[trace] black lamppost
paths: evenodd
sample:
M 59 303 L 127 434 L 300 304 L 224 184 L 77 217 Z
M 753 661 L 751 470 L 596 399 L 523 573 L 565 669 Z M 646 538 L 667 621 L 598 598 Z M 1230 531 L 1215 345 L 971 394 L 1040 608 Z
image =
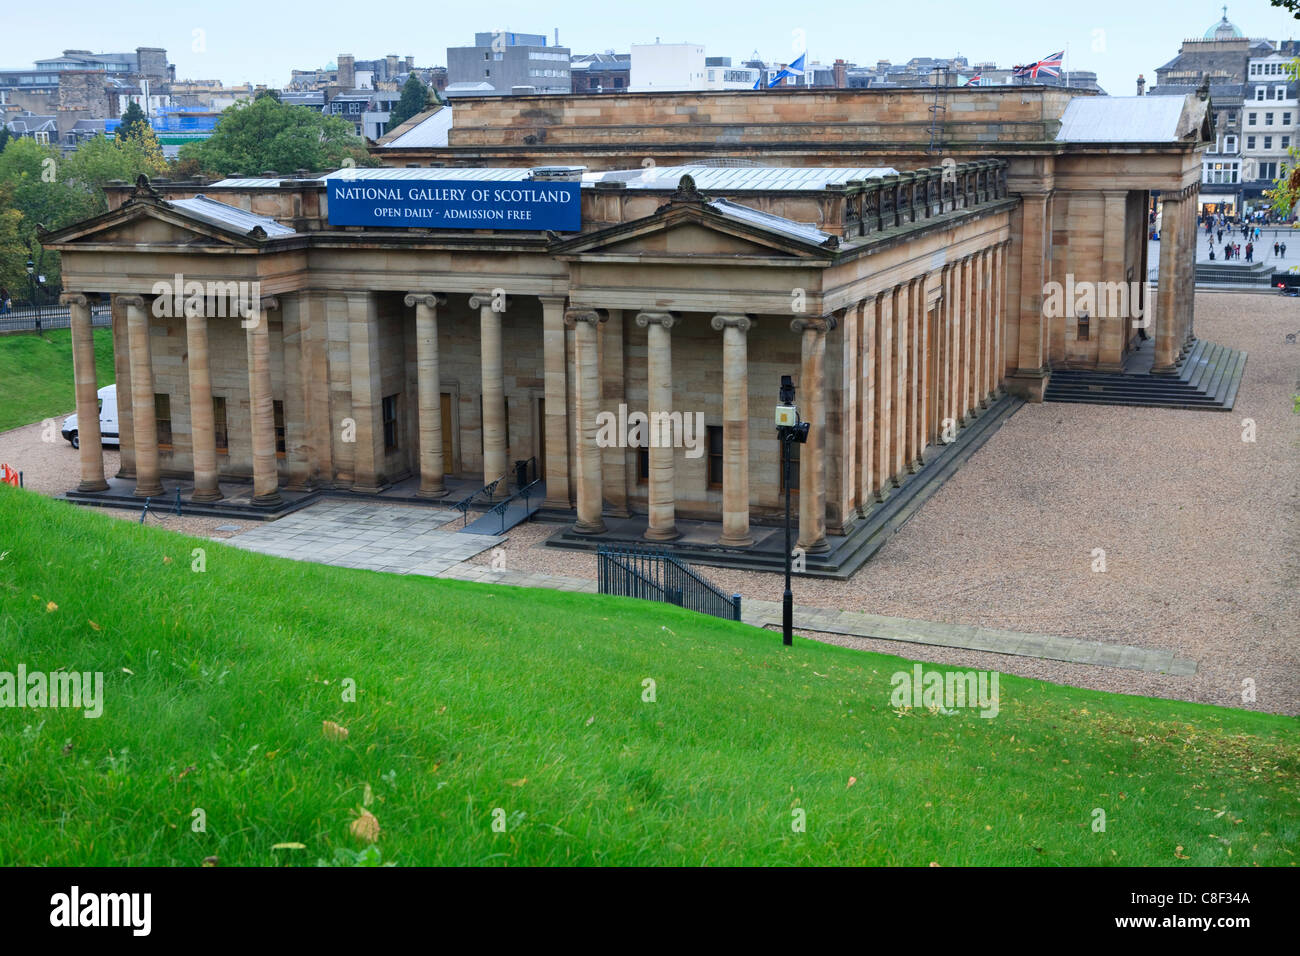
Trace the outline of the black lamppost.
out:
M 28 278 L 30 300 L 35 311 L 35 329 L 39 335 L 42 334 L 40 310 L 36 295 L 35 265 L 32 259 L 29 257 L 26 262 L 26 270 Z
M 778 403 L 775 412 L 775 422 L 782 449 L 782 471 L 785 490 L 785 586 L 783 596 L 783 645 L 792 646 L 792 622 L 793 606 L 791 584 L 791 565 L 792 561 L 791 526 L 790 446 L 792 442 L 807 443 L 809 424 L 800 420 L 797 407 L 794 403 L 795 391 L 790 375 L 782 375 Z

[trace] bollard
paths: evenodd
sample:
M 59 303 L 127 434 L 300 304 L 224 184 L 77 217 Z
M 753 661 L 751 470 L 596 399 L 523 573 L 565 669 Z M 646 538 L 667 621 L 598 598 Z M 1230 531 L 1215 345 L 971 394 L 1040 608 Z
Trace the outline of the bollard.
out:
M 151 497 L 147 497 L 141 515 L 140 522 L 141 526 L 145 523 L 145 519 L 148 513 L 151 501 Z
M 182 516 L 182 509 L 181 494 L 178 486 L 175 493 L 175 500 L 174 511 L 176 516 Z

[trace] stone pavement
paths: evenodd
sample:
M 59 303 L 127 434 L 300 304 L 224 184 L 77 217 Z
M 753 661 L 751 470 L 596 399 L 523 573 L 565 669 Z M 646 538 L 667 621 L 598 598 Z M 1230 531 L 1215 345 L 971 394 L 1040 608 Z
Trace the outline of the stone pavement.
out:
M 441 526 L 462 516 L 452 511 L 327 500 L 229 539 L 229 543 L 264 554 L 402 574 L 420 574 L 480 583 L 597 593 L 595 579 L 494 568 L 489 565 L 469 563 L 468 559 L 503 542 L 505 538 L 438 531 Z M 1174 656 L 1173 652 L 1039 634 L 900 618 L 827 608 L 795 605 L 794 624 L 800 630 L 963 649 L 1177 675 L 1195 674 L 1196 662 Z M 781 626 L 781 604 L 742 598 L 742 621 L 757 627 Z
M 326 500 L 228 539 L 229 544 L 260 553 L 339 566 L 405 574 L 437 575 L 506 540 L 502 537 L 442 532 L 438 528 L 462 517 L 458 512 L 425 508 L 390 506 L 366 502 Z

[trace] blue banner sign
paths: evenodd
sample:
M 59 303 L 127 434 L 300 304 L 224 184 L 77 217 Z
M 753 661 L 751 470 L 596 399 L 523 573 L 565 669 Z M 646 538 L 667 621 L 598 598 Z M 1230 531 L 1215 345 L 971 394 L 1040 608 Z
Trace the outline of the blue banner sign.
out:
M 331 225 L 410 227 L 453 229 L 541 230 L 575 232 L 580 230 L 580 183 L 573 182 L 491 181 L 473 180 L 407 180 L 359 179 L 328 179 L 328 217 Z

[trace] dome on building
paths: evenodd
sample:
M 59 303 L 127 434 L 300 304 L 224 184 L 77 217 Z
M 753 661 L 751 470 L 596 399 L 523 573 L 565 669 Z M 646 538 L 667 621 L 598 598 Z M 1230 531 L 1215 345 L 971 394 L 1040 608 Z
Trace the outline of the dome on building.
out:
M 1223 7 L 1224 14 L 1222 19 L 1205 31 L 1203 38 L 1207 40 L 1227 40 L 1244 37 L 1243 33 L 1226 18 L 1226 6 Z

